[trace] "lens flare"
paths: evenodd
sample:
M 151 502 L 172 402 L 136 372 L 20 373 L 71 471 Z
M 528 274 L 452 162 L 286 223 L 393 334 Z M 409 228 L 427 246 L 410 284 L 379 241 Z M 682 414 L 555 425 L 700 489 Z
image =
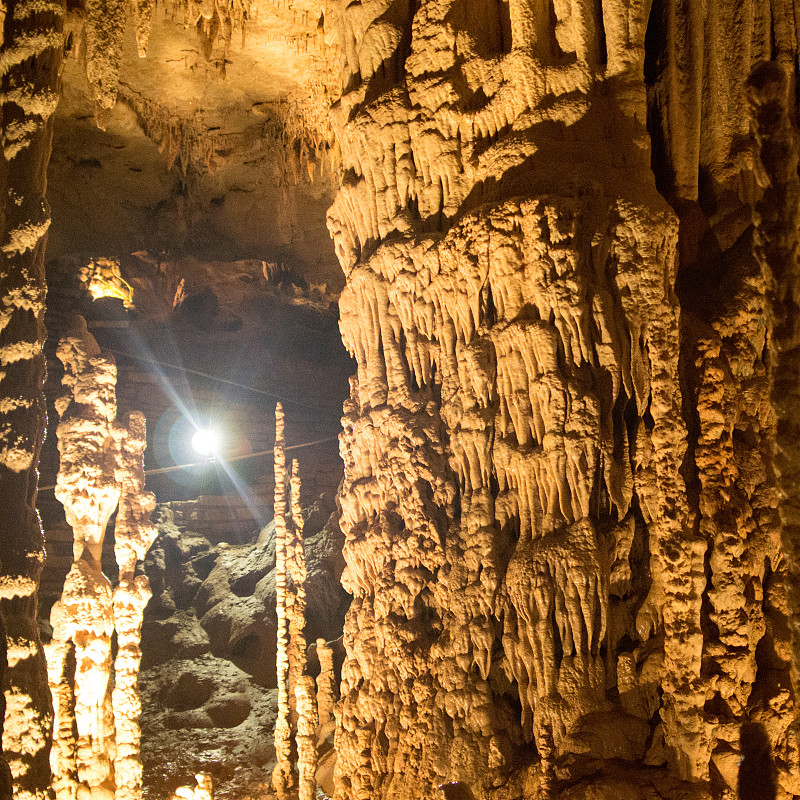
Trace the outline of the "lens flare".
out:
M 192 448 L 200 455 L 206 457 L 212 456 L 217 454 L 221 443 L 221 439 L 218 431 L 212 428 L 201 428 L 195 432 L 192 438 Z

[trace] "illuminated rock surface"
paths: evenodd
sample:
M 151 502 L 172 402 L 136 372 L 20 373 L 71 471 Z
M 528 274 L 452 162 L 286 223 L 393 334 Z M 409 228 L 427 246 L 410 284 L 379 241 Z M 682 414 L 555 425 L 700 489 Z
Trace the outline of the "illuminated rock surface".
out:
M 340 299 L 342 338 L 360 365 L 345 412 L 342 529 L 346 537 L 344 584 L 355 596 L 345 626 L 346 651 L 337 742 L 337 797 L 352 799 L 434 797 L 439 784 L 455 781 L 476 796 L 518 797 L 654 795 L 721 796 L 735 794 L 746 722 L 764 732 L 774 756 L 781 797 L 800 793 L 785 575 L 795 562 L 792 543 L 782 557 L 771 381 L 782 368 L 796 396 L 796 359 L 770 355 L 776 317 L 769 303 L 773 269 L 790 324 L 794 326 L 797 205 L 794 146 L 776 120 L 788 101 L 782 70 L 752 83 L 756 121 L 751 134 L 745 81 L 767 52 L 768 5 L 754 3 L 749 23 L 729 4 L 654 4 L 648 23 L 645 5 L 509 4 L 490 9 L 459 5 L 337 5 L 344 91 L 334 110 L 345 180 L 329 213 L 329 227 L 348 283 Z M 772 30 L 781 57 L 794 64 L 794 37 L 777 19 Z
M 132 800 L 141 797 L 141 777 L 138 680 L 142 613 L 151 595 L 146 577 L 134 573 L 157 534 L 149 520 L 156 498 L 144 489 L 143 453 L 145 446 L 145 418 L 138 412 L 131 413 L 125 426 L 117 419 L 116 368 L 112 357 L 102 353 L 81 316 L 75 316 L 68 334 L 59 342 L 58 355 L 64 367 L 64 396 L 56 402 L 60 420 L 57 431 L 61 458 L 56 493 L 74 533 L 74 562 L 66 578 L 63 594 L 51 609 L 52 639 L 47 646 L 48 672 L 55 712 L 52 760 L 53 786 L 57 798 L 104 798 L 112 796 Z M 115 552 L 120 578 L 114 590 L 101 568 L 103 541 L 110 516 L 116 509 Z M 116 642 L 112 676 L 112 635 L 116 632 Z
M 289 265 L 300 299 L 339 293 L 342 338 L 359 363 L 343 414 L 341 506 L 345 587 L 354 597 L 344 628 L 342 703 L 336 707 L 338 800 L 438 798 L 800 797 L 795 689 L 800 666 L 798 385 L 796 76 L 799 8 L 791 1 L 439 2 L 152 3 L 87 0 L 69 6 L 65 98 L 52 168 L 53 254 L 100 253 L 111 259 L 141 252 L 178 314 L 199 320 L 230 287 L 236 263 L 261 263 L 265 280 Z M 2 341 L 2 612 L 6 641 L 4 752 L 22 798 L 46 792 L 49 712 L 33 608 L 42 550 L 35 510 L 35 469 L 42 431 L 44 177 L 61 64 L 63 7 L 15 2 L 6 9 L 3 46 L 4 248 Z M 146 624 L 165 646 L 151 685 L 153 760 L 174 771 L 175 731 L 214 727 L 212 697 L 246 694 L 249 705 L 231 699 L 222 718 L 248 724 L 215 751 L 210 737 L 199 747 L 209 764 L 181 762 L 174 783 L 153 779 L 163 797 L 207 771 L 217 797 L 264 789 L 273 756 L 242 740 L 266 733 L 275 618 L 272 533 L 229 549 L 171 524 L 164 510 L 161 543 L 148 562 L 156 599 Z M 69 507 L 85 557 L 67 599 L 96 594 L 96 614 L 86 616 L 103 670 L 109 661 L 110 590 L 98 576 L 100 525 L 115 490 L 108 482 Z M 157 707 L 183 673 L 203 681 L 209 669 L 219 676 L 201 705 L 178 712 Z M 187 275 L 160 270 L 178 252 L 221 267 L 196 294 Z M 284 717 L 303 680 L 286 642 Z M 98 796 L 109 788 L 110 748 L 86 782 Z M 331 603 L 330 568 L 307 596 L 322 612 Z M 100 742 L 107 740 L 106 698 L 92 695 Z M 56 723 L 68 750 L 71 725 L 66 694 Z M 146 592 L 130 583 L 131 634 Z M 66 462 L 104 471 L 78 444 Z M 227 317 L 219 333 L 230 353 L 241 343 Z M 322 208 L 327 207 L 332 246 L 322 237 Z M 55 609 L 56 642 L 69 617 Z

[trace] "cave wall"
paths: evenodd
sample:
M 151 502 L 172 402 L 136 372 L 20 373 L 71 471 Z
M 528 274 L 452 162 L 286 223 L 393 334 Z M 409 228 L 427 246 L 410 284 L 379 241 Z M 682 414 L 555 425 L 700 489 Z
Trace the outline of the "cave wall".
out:
M 787 3 L 407 3 L 337 3 L 342 95 L 333 108 L 344 176 L 328 221 L 347 284 L 340 301 L 342 338 L 359 363 L 345 410 L 342 497 L 346 587 L 355 597 L 344 628 L 346 651 L 338 725 L 338 798 L 434 797 L 441 783 L 455 781 L 477 796 L 624 796 L 733 796 L 756 751 L 768 753 L 753 777 L 763 797 L 800 795 L 787 581 L 794 565 L 790 469 L 794 399 L 776 402 L 774 381 L 794 387 L 795 328 L 780 334 L 781 319 L 795 320 L 796 208 L 793 130 L 797 8 Z M 750 73 L 768 58 L 767 76 Z

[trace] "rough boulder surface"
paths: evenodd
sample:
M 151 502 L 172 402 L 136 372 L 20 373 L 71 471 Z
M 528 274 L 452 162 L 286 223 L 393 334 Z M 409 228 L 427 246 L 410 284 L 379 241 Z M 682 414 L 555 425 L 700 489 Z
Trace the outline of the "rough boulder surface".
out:
M 69 800 L 257 798 L 331 795 L 337 800 L 788 800 L 800 796 L 800 373 L 799 0 L 135 0 L 10 0 L 0 8 L 0 682 L 0 799 L 46 800 L 54 787 Z M 301 514 L 296 472 L 288 508 L 285 444 L 276 436 L 276 521 L 241 535 L 242 517 L 198 528 L 183 504 L 194 490 L 169 484 L 176 464 L 149 469 L 159 490 L 158 539 L 140 570 L 153 498 L 143 489 L 143 417 L 130 415 L 126 433 L 104 403 L 116 369 L 100 351 L 126 345 L 116 393 L 163 418 L 206 403 L 246 422 L 237 459 L 273 456 L 266 422 L 277 399 L 322 429 L 340 356 L 326 342 L 338 307 L 340 337 L 356 362 L 338 438 L 344 474 L 338 493 Z M 61 422 L 62 478 L 55 480 L 53 435 L 46 434 L 44 304 L 55 331 L 78 305 L 99 340 L 66 372 L 79 396 L 85 367 L 105 389 Z M 45 551 L 56 561 L 58 522 L 36 488 L 42 462 L 77 538 L 65 601 L 52 610 L 56 728 L 35 612 Z M 101 543 L 122 488 L 116 531 L 121 589 L 114 593 Z M 265 458 L 235 476 L 246 498 L 275 490 Z M 318 493 L 341 476 L 310 449 L 296 455 Z M 142 762 L 139 773 L 136 701 L 138 634 L 148 583 L 153 596 L 142 621 Z M 148 443 L 169 456 L 171 424 L 152 421 Z M 45 298 L 45 245 L 50 255 L 51 295 Z
M 154 598 L 147 608 L 143 627 L 142 718 L 142 752 L 146 797 L 164 798 L 202 771 L 213 779 L 215 798 L 261 797 L 270 787 L 270 775 L 276 758 L 272 740 L 277 710 L 276 667 L 276 545 L 274 521 L 261 531 L 253 542 L 244 545 L 214 544 L 185 526 L 176 527 L 174 510 L 160 505 L 155 512 L 159 534 L 144 564 Z M 348 598 L 338 585 L 341 574 L 341 534 L 332 500 L 323 498 L 305 512 L 305 547 L 308 572 L 306 630 L 309 637 L 331 641 L 340 636 Z

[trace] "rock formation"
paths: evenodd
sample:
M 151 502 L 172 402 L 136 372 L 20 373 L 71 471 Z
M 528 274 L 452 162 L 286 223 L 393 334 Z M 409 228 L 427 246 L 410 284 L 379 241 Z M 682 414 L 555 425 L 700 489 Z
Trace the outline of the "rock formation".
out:
M 276 524 L 272 520 L 245 545 L 206 539 L 194 502 L 158 505 L 155 516 L 159 534 L 144 563 L 154 596 L 146 610 L 142 640 L 143 670 L 140 679 L 142 695 L 142 753 L 146 791 L 158 797 L 169 797 L 177 785 L 190 783 L 194 774 L 204 770 L 213 777 L 215 797 L 224 800 L 259 796 L 269 789 L 275 760 L 274 729 L 278 708 L 276 674 Z M 307 577 L 307 637 L 329 642 L 331 683 L 341 662 L 340 642 L 331 642 L 340 635 L 348 598 L 340 587 L 342 539 L 332 498 L 326 497 L 304 509 L 304 530 Z M 329 764 L 319 783 L 332 795 L 332 768 Z M 333 731 L 329 722 L 323 744 L 330 761 Z
M 327 221 L 348 284 L 340 300 L 342 337 L 359 364 L 344 411 L 342 509 L 346 587 L 354 596 L 344 633 L 343 699 L 336 707 L 338 799 L 656 797 L 800 796 L 800 758 L 795 690 L 800 672 L 800 486 L 797 90 L 799 9 L 787 0 L 503 1 L 275 3 L 257 55 L 245 45 L 258 4 L 186 0 L 162 9 L 197 33 L 197 50 L 173 58 L 171 30 L 160 67 L 142 67 L 139 88 L 172 61 L 187 74 L 149 94 L 124 86 L 130 126 L 161 147 L 178 189 L 163 188 L 182 247 L 213 218 L 231 235 L 242 218 L 274 221 L 280 236 L 247 238 L 255 262 L 276 264 L 291 247 L 310 191 L 284 203 L 291 184 L 337 169 L 341 184 Z M 5 8 L 0 66 L 3 99 L 3 311 L 0 333 L 2 531 L 0 536 L 4 749 L 20 798 L 44 796 L 50 715 L 33 609 L 43 546 L 35 513 L 36 466 L 42 434 L 44 178 L 62 57 L 62 4 L 15 2 Z M 62 603 L 54 608 L 50 667 L 56 707 L 55 790 L 65 798 L 139 793 L 134 717 L 113 716 L 108 684 L 114 615 L 119 621 L 119 706 L 128 702 L 138 656 L 135 642 L 147 590 L 132 571 L 150 533 L 121 553 L 122 587 L 115 596 L 99 568 L 101 536 L 119 495 L 116 473 L 129 436 L 110 411 L 111 367 L 79 331 L 66 356 L 78 411 L 62 408 L 64 477 L 58 488 L 76 533 L 76 560 Z M 266 539 L 233 556 L 170 533 L 158 557 L 188 556 L 177 602 L 165 565 L 153 629 L 212 666 L 242 643 L 272 599 Z M 311 792 L 312 684 L 304 669 L 302 527 L 297 503 L 288 508 L 282 433 L 276 451 L 276 565 L 278 696 L 275 789 L 280 798 Z M 97 110 L 105 111 L 117 95 L 126 9 L 121 0 L 89 0 L 71 5 L 73 50 L 84 51 Z M 244 42 L 237 69 L 259 64 L 276 39 L 275 86 L 256 100 L 247 81 L 232 112 L 220 84 L 227 79 L 236 25 Z M 180 721 L 193 731 L 217 714 L 243 723 L 253 707 L 238 691 L 222 713 L 207 697 Z M 149 0 L 132 3 L 137 54 L 143 54 L 156 9 Z M 249 217 L 224 206 L 256 189 L 275 214 Z M 74 167 L 140 172 L 120 156 L 76 158 Z M 123 524 L 146 526 L 147 499 L 120 511 Z M 183 704 L 197 677 L 185 664 L 185 686 L 164 690 Z M 142 489 L 138 463 L 122 469 L 131 487 Z M 206 88 L 218 98 L 210 111 L 197 105 Z M 248 180 L 271 159 L 270 182 Z M 292 772 L 294 727 L 302 778 Z M 231 171 L 217 187 L 214 169 L 226 162 Z M 191 318 L 189 280 L 180 313 Z
M 511 2 L 490 10 L 474 5 L 337 4 L 343 93 L 333 110 L 345 173 L 328 222 L 348 284 L 340 300 L 342 336 L 359 365 L 344 416 L 342 518 L 347 566 L 342 581 L 355 597 L 344 628 L 346 650 L 337 741 L 338 798 L 433 798 L 436 786 L 453 781 L 476 795 L 502 786 L 514 796 L 555 796 L 580 780 L 604 797 L 651 790 L 652 780 L 691 782 L 704 798 L 736 792 L 741 725 L 754 723 L 767 732 L 782 793 L 798 795 L 795 705 L 788 681 L 790 658 L 785 574 L 796 562 L 791 501 L 785 503 L 782 545 L 774 457 L 777 410 L 783 495 L 793 497 L 797 206 L 794 146 L 787 132 L 785 65 L 796 62 L 791 14 L 769 17 L 769 4 L 754 4 L 746 21 L 732 4 L 581 4 L 527 5 Z M 766 57 L 771 34 L 783 64 L 746 77 Z M 748 90 L 755 111 L 749 134 Z
M 189 786 L 178 787 L 170 800 L 213 800 L 213 783 L 211 777 L 207 774 L 203 773 L 198 773 L 195 777 L 196 783 L 195 787 Z
M 45 296 L 44 261 L 45 236 L 50 220 L 45 195 L 47 162 L 49 157 L 53 114 L 59 98 L 64 3 L 22 0 L 4 5 L 2 39 L 0 43 L 0 93 L 3 158 L 0 207 L 2 232 L 2 309 L 0 316 L 0 485 L 3 512 L 0 516 L 0 611 L 3 632 L 0 650 L 4 715 L 1 768 L 5 785 L 6 761 L 12 773 L 16 798 L 43 797 L 49 784 L 49 734 L 52 721 L 46 669 L 36 621 L 36 591 L 44 554 L 43 538 L 36 509 L 38 460 L 44 431 L 45 411 L 42 392 L 45 364 L 42 347 L 45 336 L 43 320 Z
M 320 667 L 316 683 L 316 692 L 318 719 L 320 726 L 325 726 L 332 718 L 334 704 L 337 694 L 335 687 L 335 680 L 332 650 L 323 638 L 317 638 L 316 643 L 316 651 Z
M 144 489 L 143 454 L 145 443 L 145 423 L 142 414 L 131 413 L 127 428 L 116 419 L 116 368 L 112 359 L 101 352 L 82 317 L 75 317 L 69 334 L 59 342 L 58 355 L 64 366 L 66 395 L 56 403 L 61 420 L 57 430 L 61 458 L 56 491 L 74 533 L 74 563 L 66 578 L 63 594 L 50 613 L 54 633 L 47 650 L 49 678 L 56 714 L 54 726 L 55 745 L 52 754 L 53 784 L 57 797 L 101 800 L 113 796 L 133 800 L 141 795 L 141 770 L 138 720 L 140 709 L 137 680 L 140 657 L 139 642 L 143 610 L 150 596 L 147 577 L 134 575 L 137 563 L 144 557 L 156 534 L 149 520 L 156 499 Z M 119 585 L 113 590 L 101 567 L 102 546 L 107 524 L 116 506 L 115 551 L 120 573 Z M 112 691 L 112 636 L 116 630 L 116 653 Z
M 283 800 L 291 794 L 296 784 L 296 777 L 292 766 L 291 745 L 290 692 L 289 679 L 290 671 L 289 652 L 290 648 L 288 611 L 289 605 L 287 586 L 287 544 L 288 532 L 286 506 L 286 473 L 284 419 L 281 403 L 276 406 L 276 430 L 274 450 L 275 490 L 274 512 L 275 530 L 275 573 L 277 628 L 277 648 L 276 655 L 278 690 L 278 709 L 274 733 L 276 765 L 272 777 L 272 784 L 278 800 Z
M 290 516 L 286 507 L 286 488 L 284 419 L 282 407 L 279 403 L 276 408 L 275 471 L 276 585 L 278 628 L 278 715 L 275 727 L 276 766 L 273 775 L 273 786 L 278 797 L 289 797 L 296 793 L 300 800 L 314 800 L 316 788 L 318 714 L 314 679 L 307 672 L 305 625 L 306 621 L 306 595 L 305 584 L 307 576 L 303 539 L 304 521 L 300 503 L 301 484 L 297 459 L 293 461 L 290 482 Z M 295 749 L 291 744 L 293 731 L 295 735 Z M 296 771 L 292 761 L 296 754 Z
M 143 575 L 135 575 L 136 568 L 143 560 L 156 536 L 156 530 L 149 520 L 155 505 L 155 495 L 144 490 L 143 454 L 145 447 L 145 418 L 139 412 L 129 414 L 126 434 L 121 446 L 116 475 L 122 489 L 115 526 L 115 555 L 119 570 L 119 581 L 113 593 L 114 624 L 117 636 L 117 653 L 114 665 L 114 684 L 112 699 L 115 727 L 115 797 L 119 800 L 137 800 L 141 797 L 142 783 L 139 718 L 141 709 L 138 687 L 138 678 L 141 661 L 141 632 L 144 609 L 151 596 L 148 579 Z

